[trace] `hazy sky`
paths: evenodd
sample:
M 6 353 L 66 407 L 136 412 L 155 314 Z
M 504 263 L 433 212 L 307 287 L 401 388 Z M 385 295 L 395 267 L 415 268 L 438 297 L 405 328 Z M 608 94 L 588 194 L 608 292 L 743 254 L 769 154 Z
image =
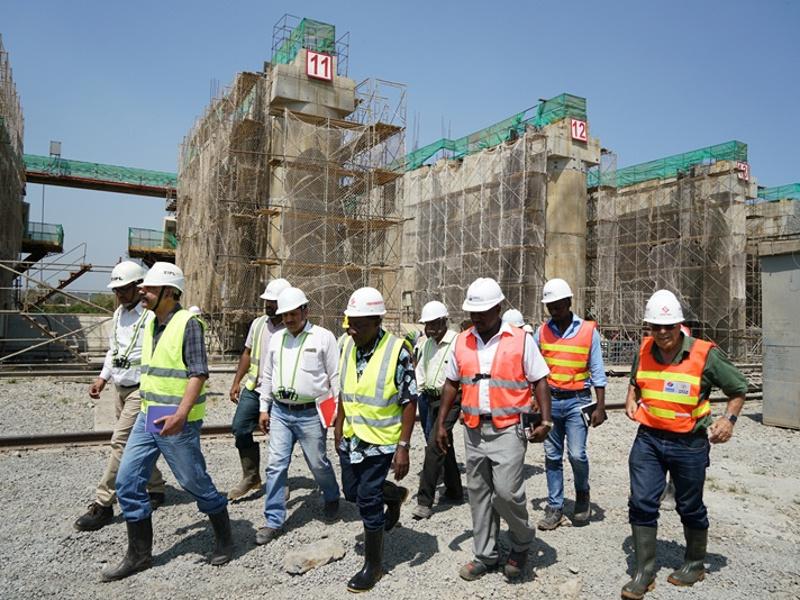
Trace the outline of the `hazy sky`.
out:
M 240 70 L 259 70 L 270 54 L 273 24 L 286 12 L 335 24 L 339 35 L 350 30 L 350 78 L 378 77 L 407 84 L 409 127 L 418 118 L 420 146 L 441 137 L 443 127 L 457 138 L 565 91 L 587 98 L 591 134 L 616 153 L 620 167 L 734 139 L 748 143 L 752 174 L 765 186 L 800 181 L 798 97 L 800 54 L 800 1 L 542 2 L 465 1 L 337 2 L 136 1 L 132 2 L 5 0 L 0 9 L 0 32 L 10 57 L 25 119 L 25 152 L 47 155 L 49 140 L 61 140 L 64 158 L 175 172 L 180 141 L 209 101 L 213 81 L 226 86 Z M 86 241 L 87 259 L 95 264 L 113 264 L 126 255 L 128 226 L 161 229 L 165 203 L 158 199 L 47 186 L 45 190 L 45 222 L 64 224 L 66 249 Z M 41 220 L 43 185 L 27 185 L 32 220 Z M 102 288 L 106 276 L 92 276 L 79 280 L 72 289 Z

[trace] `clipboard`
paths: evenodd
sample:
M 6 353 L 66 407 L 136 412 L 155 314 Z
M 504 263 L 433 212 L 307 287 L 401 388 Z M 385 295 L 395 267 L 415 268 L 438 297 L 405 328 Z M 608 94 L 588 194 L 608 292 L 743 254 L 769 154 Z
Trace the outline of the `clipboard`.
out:
M 177 412 L 178 406 L 176 405 L 150 405 L 146 407 L 145 418 L 145 431 L 151 433 L 161 433 L 163 427 L 163 423 L 156 424 L 154 421 L 163 417 L 172 415 Z

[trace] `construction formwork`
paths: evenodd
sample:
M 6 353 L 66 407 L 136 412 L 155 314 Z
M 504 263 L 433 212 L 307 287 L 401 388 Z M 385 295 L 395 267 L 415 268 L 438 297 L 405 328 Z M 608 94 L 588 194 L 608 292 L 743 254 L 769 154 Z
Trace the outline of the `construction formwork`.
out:
M 755 187 L 746 164 L 746 146 L 737 141 L 631 167 L 593 174 L 589 205 L 586 304 L 588 313 L 598 321 L 605 336 L 612 346 L 611 362 L 629 362 L 641 338 L 644 307 L 649 296 L 657 289 L 666 288 L 676 293 L 684 308 L 685 315 L 694 335 L 714 341 L 733 358 L 745 360 L 759 350 L 760 335 L 749 328 L 746 315 L 746 200 L 755 196 Z
M 25 228 L 24 219 L 24 206 L 22 200 L 24 191 L 23 142 L 23 119 L 21 106 L 14 82 L 9 56 L 4 47 L 0 35 L 0 260 L 14 261 L 18 258 Z M 4 270 L 0 274 L 0 311 L 13 308 L 14 300 L 12 286 L 14 275 Z

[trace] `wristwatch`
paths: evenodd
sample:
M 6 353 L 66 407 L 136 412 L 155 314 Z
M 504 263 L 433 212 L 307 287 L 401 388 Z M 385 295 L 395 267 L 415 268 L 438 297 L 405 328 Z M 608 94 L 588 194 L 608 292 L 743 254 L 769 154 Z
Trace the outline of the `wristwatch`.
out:
M 731 424 L 735 425 L 738 419 L 737 415 L 730 413 L 726 413 L 725 416 L 731 423 Z
M 550 429 L 554 428 L 553 427 L 553 423 L 552 421 L 542 420 L 540 424 L 549 428 Z
M 396 444 L 400 447 L 410 450 L 411 448 L 410 442 L 402 440 L 401 440 Z

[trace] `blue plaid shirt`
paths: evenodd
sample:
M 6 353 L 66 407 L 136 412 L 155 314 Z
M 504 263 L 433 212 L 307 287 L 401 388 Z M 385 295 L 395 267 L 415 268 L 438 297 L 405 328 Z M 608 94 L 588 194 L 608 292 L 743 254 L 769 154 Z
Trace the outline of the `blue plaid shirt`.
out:
M 203 330 L 197 319 L 190 319 L 187 323 L 184 334 L 182 349 L 182 357 L 189 377 L 209 377 L 207 356 L 204 341 Z M 160 338 L 174 314 L 182 308 L 178 303 L 173 311 L 168 314 L 164 322 L 161 324 L 154 318 L 153 351 L 157 345 Z

